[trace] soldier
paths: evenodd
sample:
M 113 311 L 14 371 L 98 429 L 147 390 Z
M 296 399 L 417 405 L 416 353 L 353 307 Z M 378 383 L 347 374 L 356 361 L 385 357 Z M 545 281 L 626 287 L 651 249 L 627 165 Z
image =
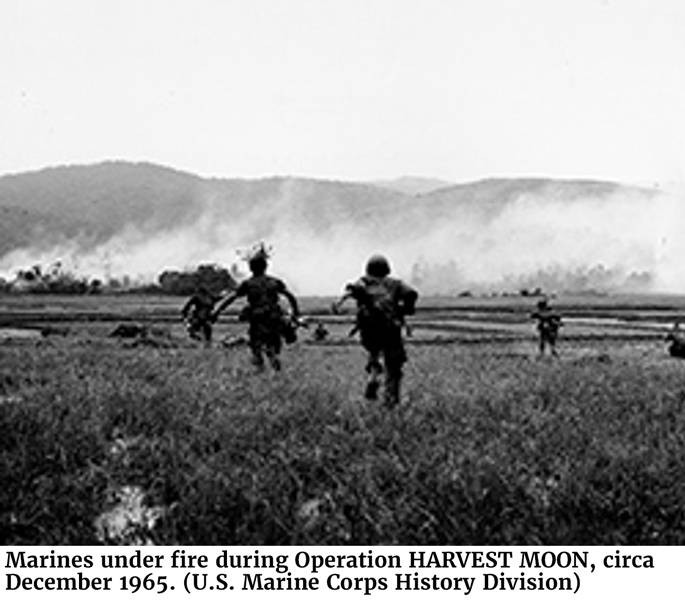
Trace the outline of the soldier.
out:
M 543 299 L 537 302 L 537 310 L 531 314 L 531 318 L 537 321 L 537 327 L 539 334 L 539 352 L 541 356 L 544 355 L 546 346 L 549 345 L 552 356 L 558 356 L 556 345 L 559 329 L 563 326 L 561 318 L 557 312 L 550 306 L 547 299 Z
M 249 322 L 249 344 L 252 354 L 253 364 L 261 371 L 264 367 L 264 353 L 275 371 L 281 370 L 280 354 L 283 338 L 288 344 L 296 340 L 295 324 L 299 318 L 299 307 L 295 297 L 281 280 L 267 275 L 268 255 L 265 248 L 261 247 L 247 260 L 252 276 L 240 284 L 237 289 L 220 302 L 212 315 L 216 319 L 220 313 L 238 298 L 246 298 L 248 303 L 241 313 L 241 320 Z M 284 296 L 289 302 L 292 312 L 290 320 L 284 312 L 279 302 L 279 296 Z
M 665 338 L 669 345 L 669 353 L 672 357 L 681 358 L 685 358 L 685 338 L 680 327 L 680 321 L 676 320 L 672 329 Z
M 389 277 L 391 270 L 386 257 L 375 255 L 368 260 L 366 267 L 366 274 L 354 283 L 347 284 L 344 295 L 333 306 L 333 312 L 337 313 L 344 302 L 350 297 L 357 302 L 357 319 L 353 333 L 359 331 L 362 345 L 369 355 L 366 368 L 369 378 L 366 386 L 365 397 L 370 400 L 376 399 L 380 385 L 380 376 L 385 370 L 385 385 L 384 396 L 386 405 L 391 407 L 399 403 L 401 381 L 403 374 L 403 366 L 407 359 L 402 333 L 406 315 L 414 314 L 418 292 L 400 280 Z
M 329 335 L 329 331 L 322 322 L 319 322 L 313 332 L 312 336 L 315 342 L 322 342 L 326 340 Z
M 197 291 L 186 303 L 182 309 L 182 317 L 186 325 L 187 330 L 191 338 L 198 340 L 204 339 L 206 346 L 211 345 L 213 324 L 214 321 L 212 313 L 216 299 L 205 286 L 200 286 Z

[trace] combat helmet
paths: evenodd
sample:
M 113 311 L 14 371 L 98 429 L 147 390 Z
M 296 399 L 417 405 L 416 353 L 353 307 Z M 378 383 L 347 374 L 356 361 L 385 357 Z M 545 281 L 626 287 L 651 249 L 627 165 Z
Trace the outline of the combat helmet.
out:
M 385 277 L 389 275 L 391 271 L 390 265 L 387 259 L 383 255 L 377 254 L 370 257 L 366 265 L 366 274 L 373 277 Z

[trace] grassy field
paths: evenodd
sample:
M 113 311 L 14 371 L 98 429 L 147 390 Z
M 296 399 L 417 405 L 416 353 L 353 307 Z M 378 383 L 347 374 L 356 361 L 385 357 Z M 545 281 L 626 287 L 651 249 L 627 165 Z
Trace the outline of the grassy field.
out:
M 668 357 L 663 339 L 666 331 L 685 311 L 685 298 L 628 297 L 560 298 L 555 302 L 565 319 L 558 360 L 537 357 L 534 327 L 528 318 L 535 298 L 427 299 L 414 319 L 402 403 L 394 411 L 362 398 L 364 356 L 355 339 L 348 338 L 352 315 L 334 318 L 326 314 L 328 299 L 305 300 L 305 312 L 326 322 L 332 336 L 325 343 L 314 343 L 303 329 L 298 342 L 285 350 L 282 373 L 254 374 L 245 347 L 203 347 L 187 339 L 177 316 L 183 299 L 131 296 L 68 298 L 32 296 L 0 296 L 0 538 L 7 544 L 127 544 L 685 544 L 685 363 Z M 146 339 L 123 340 L 108 336 L 119 323 L 144 323 L 151 331 Z M 232 312 L 221 319 L 216 338 L 233 338 L 244 331 Z

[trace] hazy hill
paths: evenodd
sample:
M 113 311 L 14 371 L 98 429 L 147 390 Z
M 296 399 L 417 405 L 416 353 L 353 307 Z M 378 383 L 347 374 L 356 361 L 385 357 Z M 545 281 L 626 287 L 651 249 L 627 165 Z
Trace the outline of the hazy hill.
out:
M 447 188 L 455 184 L 443 180 L 419 177 L 411 177 L 407 176 L 390 180 L 376 180 L 371 183 L 374 185 L 397 191 L 411 195 L 420 195 L 430 193 L 442 188 Z
M 36 243 L 40 240 L 53 240 L 66 236 L 78 236 L 88 229 L 87 225 L 78 219 L 78 216 L 71 215 L 67 218 L 60 215 L 51 215 L 34 210 L 28 210 L 14 205 L 6 206 L 0 205 L 0 257 L 14 249 L 31 244 Z
M 466 210 L 475 212 L 487 218 L 496 217 L 508 205 L 522 198 L 541 198 L 551 202 L 559 202 L 568 203 L 572 201 L 606 197 L 622 190 L 628 191 L 630 188 L 609 182 L 601 182 L 586 180 L 557 180 L 538 178 L 523 178 L 519 179 L 487 179 L 471 183 L 455 185 L 438 189 L 426 196 L 433 210 L 440 214 L 449 213 L 456 201 Z
M 35 172 L 0 177 L 0 206 L 19 208 L 38 218 L 59 219 L 54 229 L 58 234 L 60 228 L 72 223 L 79 223 L 81 228 L 100 239 L 115 234 L 128 224 L 145 225 L 154 230 L 172 225 L 178 219 L 190 218 L 196 205 L 194 198 L 203 181 L 196 176 L 153 165 L 112 162 L 86 166 L 55 167 Z
M 591 269 L 598 265 L 610 270 L 612 281 L 628 273 L 653 269 L 654 240 L 641 233 L 639 216 L 653 201 L 657 192 L 607 182 L 537 179 L 491 179 L 465 184 L 441 186 L 421 195 L 398 190 L 401 186 L 274 176 L 256 180 L 205 178 L 152 164 L 110 162 L 95 165 L 58 167 L 35 172 L 0 177 L 0 271 L 10 272 L 32 260 L 73 259 L 82 268 L 107 269 L 153 274 L 165 267 L 182 267 L 202 261 L 231 262 L 237 249 L 261 240 L 275 244 L 293 279 L 304 281 L 303 288 L 324 288 L 325 281 L 339 279 L 341 270 L 351 264 L 359 266 L 370 251 L 387 251 L 426 288 L 451 291 L 479 281 L 519 278 L 544 269 Z M 624 226 L 611 233 L 617 238 L 608 244 L 603 228 L 611 220 L 635 224 L 629 232 Z M 544 247 L 547 263 L 538 259 Z
M 533 195 L 566 202 L 579 198 L 598 197 L 618 192 L 618 184 L 582 181 L 559 181 L 540 179 L 495 179 L 466 184 L 442 186 L 419 197 L 390 188 L 389 181 L 378 185 L 349 182 L 277 177 L 252 180 L 230 179 L 203 179 L 198 176 L 150 164 L 110 162 L 88 166 L 57 167 L 35 172 L 0 177 L 0 207 L 2 211 L 2 252 L 46 238 L 80 235 L 91 243 L 102 242 L 130 225 L 151 234 L 196 222 L 203 214 L 224 222 L 243 221 L 256 237 L 272 234 L 275 226 L 285 221 L 296 227 L 323 234 L 342 225 L 373 232 L 382 238 L 410 229 L 430 227 L 435 221 L 450 217 L 457 208 L 473 217 L 489 220 L 497 216 L 505 207 L 524 195 Z M 417 177 L 397 180 L 399 188 L 403 183 L 418 182 Z
M 0 177 L 0 207 L 22 224 L 13 232 L 13 245 L 35 242 L 30 235 L 34 225 L 40 228 L 50 223 L 49 233 L 72 235 L 80 232 L 93 241 L 101 241 L 118 233 L 129 225 L 154 233 L 192 223 L 209 210 L 213 218 L 230 221 L 243 220 L 253 222 L 257 235 L 270 233 L 275 221 L 282 221 L 284 216 L 310 229 L 324 232 L 329 228 L 344 221 L 363 227 L 380 223 L 408 199 L 404 194 L 365 184 L 278 177 L 252 180 L 230 179 L 202 179 L 194 175 L 150 164 L 112 162 L 88 166 L 57 167 L 29 173 Z

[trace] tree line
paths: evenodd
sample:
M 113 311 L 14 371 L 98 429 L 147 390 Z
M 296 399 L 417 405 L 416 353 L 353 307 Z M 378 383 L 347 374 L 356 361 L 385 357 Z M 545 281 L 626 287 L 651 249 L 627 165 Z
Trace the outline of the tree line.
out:
M 0 292 L 11 293 L 52 294 L 79 295 L 109 293 L 148 293 L 178 295 L 190 295 L 203 286 L 213 293 L 236 288 L 236 270 L 230 271 L 224 267 L 214 264 L 202 264 L 196 267 L 183 270 L 168 269 L 159 274 L 155 282 L 138 282 L 127 276 L 119 278 L 112 277 L 104 281 L 100 279 L 76 274 L 59 261 L 47 267 L 38 264 L 26 269 L 17 270 L 14 278 L 10 280 L 0 278 Z

